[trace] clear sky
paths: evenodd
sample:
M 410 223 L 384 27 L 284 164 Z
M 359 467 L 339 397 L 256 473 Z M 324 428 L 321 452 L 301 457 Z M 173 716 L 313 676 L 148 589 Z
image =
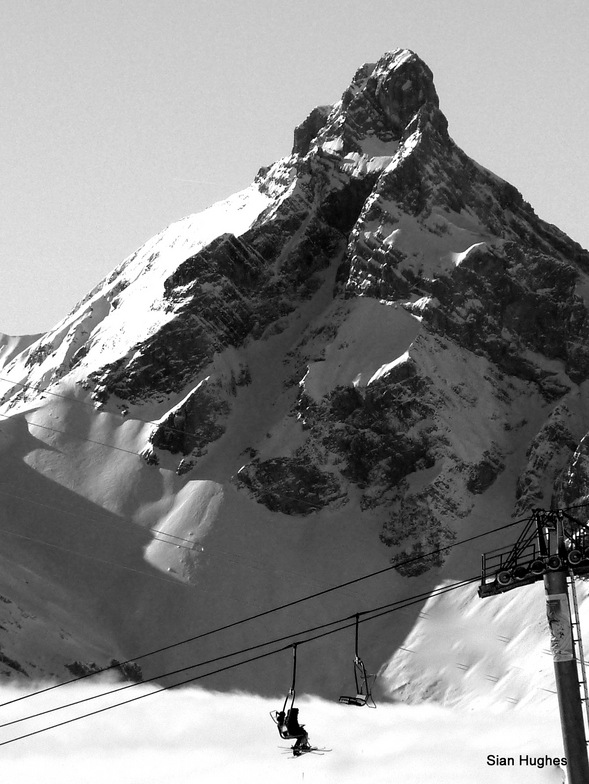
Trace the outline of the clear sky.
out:
M 48 330 L 118 263 L 166 225 L 248 185 L 259 168 L 290 152 L 293 130 L 315 105 L 337 102 L 358 66 L 400 46 L 415 50 L 430 66 L 453 139 L 473 158 L 517 186 L 539 215 L 589 247 L 589 221 L 587 214 L 589 95 L 589 7 L 586 0 L 331 0 L 91 0 L 0 0 L 0 332 L 22 334 Z

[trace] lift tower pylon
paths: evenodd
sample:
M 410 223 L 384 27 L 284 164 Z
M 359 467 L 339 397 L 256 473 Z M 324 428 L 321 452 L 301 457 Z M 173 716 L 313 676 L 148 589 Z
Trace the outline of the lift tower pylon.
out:
M 567 763 L 569 784 L 587 784 L 589 780 L 589 762 L 587 756 L 587 747 L 567 581 L 567 574 L 576 575 L 589 573 L 589 529 L 562 511 L 550 511 L 536 510 L 516 542 L 511 548 L 493 551 L 483 555 L 482 580 L 478 591 L 481 597 L 495 595 L 543 579 L 546 593 L 546 611 L 551 634 L 551 645 L 564 747 Z

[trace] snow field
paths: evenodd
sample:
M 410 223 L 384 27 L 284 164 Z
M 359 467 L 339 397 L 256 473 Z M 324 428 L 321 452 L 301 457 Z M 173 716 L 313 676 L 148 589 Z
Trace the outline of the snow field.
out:
M 482 711 L 447 709 L 434 705 L 380 704 L 376 710 L 362 709 L 305 697 L 299 701 L 300 715 L 314 744 L 332 749 L 329 753 L 294 759 L 269 717 L 269 711 L 277 708 L 283 698 L 269 699 L 240 694 L 217 694 L 198 689 L 170 691 L 2 747 L 4 779 L 22 784 L 100 784 L 123 781 L 127 784 L 181 784 L 195 779 L 202 784 L 239 781 L 245 784 L 276 781 L 286 784 L 304 781 L 314 784 L 354 784 L 366 777 L 375 784 L 473 784 L 560 784 L 562 777 L 556 768 L 519 765 L 508 767 L 488 766 L 487 755 L 513 757 L 518 764 L 520 754 L 532 757 L 563 757 L 557 718 L 546 711 L 508 711 L 497 715 Z M 2 718 L 46 708 L 62 700 L 72 700 L 98 692 L 97 684 L 72 686 L 2 709 Z M 0 741 L 77 714 L 59 711 L 31 726 L 29 722 L 0 730 Z M 105 703 L 97 701 L 75 708 L 80 713 L 99 708 Z M 10 687 L 3 692 L 4 700 L 20 694 Z M 146 693 L 147 687 L 137 687 L 129 694 Z

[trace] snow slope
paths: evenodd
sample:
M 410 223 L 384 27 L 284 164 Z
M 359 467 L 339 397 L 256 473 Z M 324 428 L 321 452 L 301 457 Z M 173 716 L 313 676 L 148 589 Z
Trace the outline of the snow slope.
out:
M 29 345 L 37 340 L 42 336 L 38 335 L 12 336 L 0 333 L 0 367 L 10 363 L 12 359 L 26 349 Z
M 360 710 L 307 697 L 300 699 L 300 714 L 309 731 L 312 743 L 332 749 L 322 756 L 310 755 L 294 760 L 286 742 L 281 740 L 268 714 L 276 703 L 249 695 L 228 695 L 197 689 L 170 691 L 70 724 L 66 731 L 57 729 L 3 747 L 5 777 L 27 784 L 32 784 L 41 778 L 49 784 L 74 784 L 82 779 L 88 784 L 123 780 L 131 784 L 157 784 L 164 780 L 179 784 L 194 776 L 204 784 L 238 779 L 246 784 L 277 779 L 284 782 L 351 783 L 366 775 L 376 784 L 387 784 L 392 780 L 410 784 L 470 784 L 474 779 L 484 784 L 562 784 L 563 769 L 556 765 L 520 764 L 520 756 L 543 763 L 547 757 L 559 759 L 563 756 L 554 700 L 534 710 L 515 707 L 504 713 L 444 707 L 430 703 L 417 706 L 379 705 L 377 710 Z M 2 740 L 39 729 L 47 723 L 76 717 L 84 706 L 4 729 Z M 67 693 L 70 699 L 93 697 L 97 687 L 80 687 Z M 488 765 L 487 756 L 513 758 L 515 765 L 505 767 Z M 46 696 L 35 701 L 36 710 L 51 708 L 57 701 Z M 110 703 L 102 700 L 86 703 L 86 710 L 99 710 Z M 6 717 L 22 715 L 22 706 L 4 709 Z M 133 689 L 133 697 L 149 694 L 146 688 Z M 6 696 L 13 697 L 21 693 L 10 688 Z

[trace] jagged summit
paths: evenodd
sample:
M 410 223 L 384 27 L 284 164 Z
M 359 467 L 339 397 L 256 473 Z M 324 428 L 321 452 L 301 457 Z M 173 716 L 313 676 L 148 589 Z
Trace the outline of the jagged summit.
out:
M 300 582 L 328 584 L 411 558 L 391 579 L 359 588 L 364 608 L 392 601 L 390 597 L 426 589 L 414 581 L 425 572 L 427 580 L 472 578 L 480 566 L 478 550 L 421 555 L 538 507 L 586 493 L 589 356 L 589 253 L 537 215 L 514 187 L 475 162 L 449 137 L 429 68 L 412 51 L 397 50 L 358 70 L 340 102 L 316 108 L 295 132 L 293 153 L 260 170 L 249 188 L 166 228 L 123 262 L 54 329 L 28 344 L 6 344 L 4 376 L 2 466 L 13 486 L 25 488 L 10 513 L 30 538 L 57 546 L 70 538 L 82 547 L 89 541 L 102 564 L 124 559 L 132 572 L 106 575 L 114 608 L 95 610 L 105 577 L 98 567 L 59 569 L 38 554 L 32 566 L 15 544 L 10 557 L 35 573 L 61 608 L 63 595 L 76 594 L 75 612 L 59 620 L 61 627 L 88 629 L 76 639 L 76 650 L 106 649 L 117 658 L 182 637 L 178 629 L 213 627 L 235 620 L 244 601 L 256 610 L 300 596 Z M 348 663 L 345 652 L 317 642 L 317 666 L 306 688 L 334 696 Z M 227 642 L 242 648 L 289 627 L 318 622 L 311 608 L 238 632 Z M 368 645 L 380 667 L 412 626 L 392 623 Z M 34 606 L 15 565 L 0 573 L 0 596 L 20 596 L 19 608 Z M 47 510 L 56 492 L 71 518 L 40 519 L 25 505 L 36 489 Z M 52 636 L 43 668 L 54 675 L 65 650 Z M 219 684 L 259 691 L 261 669 Z M 144 566 L 173 585 L 147 589 L 137 574 Z M 333 615 L 350 616 L 349 598 L 334 596 L 328 606 Z M 279 667 L 263 674 L 264 688 L 281 690 Z M 112 536 L 94 527 L 98 512 L 107 514 Z M 180 667 L 186 661 L 178 650 L 166 662 Z M 5 655 L 19 660 L 17 643 Z
M 379 147 L 382 154 L 393 151 L 393 144 L 407 138 L 418 126 L 422 128 L 428 123 L 444 133 L 448 124 L 439 110 L 439 102 L 430 69 L 415 53 L 405 49 L 398 49 L 382 56 L 378 62 L 361 66 L 339 102 L 332 107 L 317 107 L 296 131 L 293 152 L 304 155 L 314 146 L 333 152 L 347 153 L 351 152 L 370 153 Z

